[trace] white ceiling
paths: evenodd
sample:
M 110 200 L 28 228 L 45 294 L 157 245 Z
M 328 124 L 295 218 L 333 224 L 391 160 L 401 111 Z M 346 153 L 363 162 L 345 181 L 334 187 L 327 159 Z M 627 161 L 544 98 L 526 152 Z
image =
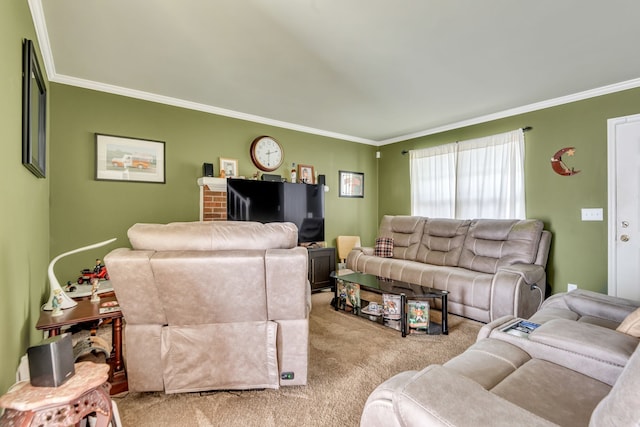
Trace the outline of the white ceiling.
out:
M 49 80 L 54 81 L 375 145 L 388 143 L 625 89 L 640 86 L 640 22 L 640 1 L 632 0 L 136 0 L 29 0 Z

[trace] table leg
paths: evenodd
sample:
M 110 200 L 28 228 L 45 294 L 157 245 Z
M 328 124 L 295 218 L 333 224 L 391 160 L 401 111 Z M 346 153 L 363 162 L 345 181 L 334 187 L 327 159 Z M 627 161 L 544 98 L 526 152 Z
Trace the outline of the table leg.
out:
M 400 296 L 400 310 L 401 318 L 400 316 L 401 321 L 400 324 L 402 337 L 406 337 L 407 333 L 407 312 L 406 308 L 407 300 L 405 293 L 401 293 Z
M 442 334 L 447 335 L 448 335 L 448 310 L 447 301 L 448 299 L 447 294 L 443 294 L 441 298 L 442 306 L 441 316 L 442 318 Z
M 122 318 L 114 318 L 112 322 L 112 354 L 114 358 L 114 371 L 119 371 L 123 369 L 122 356 Z

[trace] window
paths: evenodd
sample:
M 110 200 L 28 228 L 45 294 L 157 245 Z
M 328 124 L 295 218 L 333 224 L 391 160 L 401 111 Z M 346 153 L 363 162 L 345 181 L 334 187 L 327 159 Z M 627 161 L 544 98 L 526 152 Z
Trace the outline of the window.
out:
M 419 150 L 410 151 L 411 199 L 412 215 L 431 217 L 470 219 L 476 218 L 521 219 L 526 218 L 524 190 L 524 134 L 521 128 L 511 132 Z

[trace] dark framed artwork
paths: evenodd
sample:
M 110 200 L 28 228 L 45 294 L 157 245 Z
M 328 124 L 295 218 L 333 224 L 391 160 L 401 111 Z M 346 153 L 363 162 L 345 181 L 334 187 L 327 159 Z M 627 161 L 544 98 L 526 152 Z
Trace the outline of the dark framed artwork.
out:
M 23 61 L 22 96 L 23 105 L 22 118 L 22 164 L 39 178 L 46 178 L 46 116 L 47 94 L 44 78 L 40 67 L 32 40 L 24 39 L 22 57 Z
M 364 198 L 364 173 L 347 171 L 339 171 L 339 197 Z
M 161 141 L 133 138 L 101 134 L 96 133 L 96 180 L 125 181 L 132 182 L 165 183 L 165 143 Z

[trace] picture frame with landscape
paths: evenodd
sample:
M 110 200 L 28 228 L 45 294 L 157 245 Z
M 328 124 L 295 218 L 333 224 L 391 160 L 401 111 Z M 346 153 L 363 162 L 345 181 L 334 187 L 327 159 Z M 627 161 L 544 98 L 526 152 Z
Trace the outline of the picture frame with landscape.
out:
M 165 183 L 165 143 L 161 141 L 126 137 L 95 133 L 96 145 L 96 167 L 95 180 L 157 183 Z

